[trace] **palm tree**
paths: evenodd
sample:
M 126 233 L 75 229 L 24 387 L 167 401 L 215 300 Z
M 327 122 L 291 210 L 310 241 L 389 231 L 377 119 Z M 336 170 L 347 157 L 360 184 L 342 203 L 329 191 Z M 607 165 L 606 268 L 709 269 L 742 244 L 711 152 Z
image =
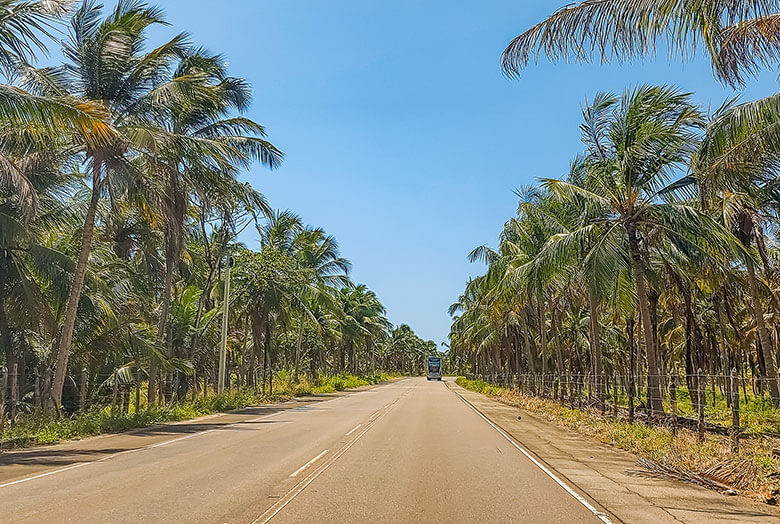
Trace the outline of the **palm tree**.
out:
M 714 73 L 723 82 L 733 85 L 742 84 L 747 76 L 755 74 L 763 68 L 775 65 L 780 58 L 780 45 L 777 37 L 780 30 L 780 3 L 775 0 L 715 0 L 703 2 L 692 2 L 684 0 L 586 0 L 562 7 L 548 18 L 516 37 L 505 50 L 502 57 L 502 69 L 510 76 L 516 76 L 533 60 L 544 54 L 550 59 L 571 59 L 579 61 L 631 59 L 655 53 L 658 41 L 664 41 L 671 53 L 686 57 L 693 56 L 696 48 L 701 47 L 710 57 Z
M 339 320 L 342 337 L 342 346 L 339 357 L 339 366 L 342 371 L 346 368 L 345 363 L 345 357 L 349 358 L 349 371 L 356 374 L 359 370 L 358 356 L 357 349 L 362 344 L 367 352 L 372 351 L 374 340 L 379 337 L 390 326 L 385 317 L 385 309 L 376 296 L 377 295 L 363 284 L 353 287 L 346 287 L 341 289 L 337 299 L 341 316 Z
M 612 113 L 597 126 L 600 154 L 595 157 L 589 154 L 587 174 L 582 185 L 553 179 L 543 179 L 543 186 L 563 202 L 580 207 L 587 221 L 571 234 L 573 239 L 589 239 L 591 247 L 585 258 L 618 257 L 627 252 L 635 287 L 647 355 L 648 377 L 648 392 L 651 414 L 663 412 L 660 393 L 660 362 L 649 296 L 648 279 L 648 254 L 652 244 L 657 238 L 666 238 L 673 243 L 681 239 L 705 253 L 716 256 L 736 252 L 728 232 L 708 217 L 685 203 L 660 201 L 660 192 L 668 183 L 676 170 L 687 164 L 696 142 L 696 130 L 702 126 L 702 116 L 690 101 L 690 96 L 667 87 L 642 86 L 614 101 Z
M 777 64 L 780 59 L 780 3 L 776 0 L 714 0 L 703 2 L 691 2 L 684 0 L 590 0 L 566 6 L 514 39 L 505 50 L 502 57 L 502 68 L 509 77 L 517 76 L 533 60 L 544 54 L 550 59 L 573 59 L 578 61 L 631 59 L 653 54 L 658 40 L 664 40 L 672 53 L 687 57 L 694 56 L 698 47 L 703 47 L 710 56 L 715 76 L 727 84 L 737 86 L 744 84 L 747 78 Z M 776 123 L 780 114 L 780 93 L 765 98 L 737 105 L 732 101 L 726 104 L 709 125 L 702 147 L 697 176 L 748 180 L 772 170 L 780 147 L 780 136 Z
M 150 171 L 164 180 L 160 197 L 165 225 L 165 274 L 163 282 L 158 337 L 161 342 L 166 341 L 166 327 L 175 267 L 185 247 L 185 223 L 189 195 L 208 195 L 210 199 L 228 199 L 232 197 L 264 203 L 262 195 L 247 196 L 247 188 L 235 180 L 239 167 L 248 167 L 250 161 L 257 161 L 273 169 L 281 163 L 282 153 L 264 139 L 265 132 L 262 126 L 244 117 L 233 117 L 232 111 L 243 112 L 250 102 L 249 88 L 243 80 L 227 76 L 225 60 L 219 56 L 207 56 L 201 49 L 186 54 L 174 72 L 170 84 L 187 83 L 189 92 L 186 97 L 176 97 L 163 103 L 155 110 L 163 116 L 157 124 L 176 136 L 185 136 L 201 143 L 212 143 L 215 151 L 221 156 L 223 145 L 235 150 L 235 166 L 225 166 L 221 158 L 213 158 L 200 149 L 193 152 L 192 147 L 172 148 L 157 152 L 150 159 Z M 268 209 L 262 206 L 257 212 L 268 213 Z
M 67 151 L 54 148 L 48 153 L 35 153 L 22 157 L 2 157 L 3 164 L 29 189 L 25 192 L 0 188 L 0 351 L 5 353 L 7 364 L 19 362 L 20 358 L 15 349 L 13 333 L 19 341 L 23 332 L 36 333 L 43 339 L 56 336 L 57 304 L 68 292 L 60 283 L 65 281 L 72 268 L 72 262 L 67 253 L 46 242 L 47 236 L 55 234 L 64 226 L 72 226 L 77 217 L 67 204 L 59 200 L 58 195 L 74 180 L 69 175 L 63 174 L 62 169 L 69 164 Z M 24 370 L 24 361 L 22 357 L 20 371 Z M 22 376 L 20 384 L 26 379 Z
M 163 96 L 174 96 L 176 91 L 168 85 L 159 86 L 174 60 L 182 54 L 186 41 L 181 34 L 162 46 L 147 53 L 142 53 L 148 27 L 165 22 L 161 10 L 133 1 L 121 1 L 107 18 L 101 19 L 100 6 L 91 1 L 85 1 L 72 17 L 70 39 L 63 46 L 68 62 L 61 67 L 40 71 L 34 80 L 39 91 L 54 96 L 74 96 L 89 103 L 101 106 L 111 127 L 117 130 L 118 136 L 108 144 L 83 143 L 83 152 L 89 171 L 91 197 L 83 225 L 79 252 L 74 271 L 59 342 L 52 391 L 52 397 L 56 405 L 60 404 L 76 319 L 90 253 L 98 204 L 107 184 L 118 183 L 121 177 L 133 174 L 136 167 L 129 156 L 136 151 L 153 152 L 175 145 L 204 149 L 200 144 L 187 142 L 149 122 L 148 115 Z
M 0 118 L 3 122 L 5 139 L 16 136 L 12 142 L 23 151 L 33 145 L 44 150 L 48 144 L 68 142 L 76 137 L 94 146 L 107 143 L 116 136 L 105 120 L 105 113 L 99 104 L 84 100 L 78 100 L 66 93 L 49 96 L 43 96 L 25 91 L 13 82 L 27 84 L 31 75 L 35 76 L 35 71 L 29 64 L 35 61 L 37 53 L 47 53 L 45 40 L 54 36 L 54 30 L 69 10 L 73 0 L 0 0 L 0 71 L 11 83 L 0 83 Z M 0 187 L 15 183 L 13 172 L 4 169 L 0 176 Z M 22 129 L 27 131 L 20 136 Z

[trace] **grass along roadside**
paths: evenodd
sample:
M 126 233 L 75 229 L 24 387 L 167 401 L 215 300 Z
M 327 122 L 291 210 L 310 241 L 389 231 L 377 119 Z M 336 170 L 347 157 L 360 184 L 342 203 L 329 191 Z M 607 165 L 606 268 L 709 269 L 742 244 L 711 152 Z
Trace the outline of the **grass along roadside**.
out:
M 552 400 L 524 395 L 516 391 L 490 384 L 481 380 L 470 380 L 460 377 L 455 382 L 466 389 L 480 393 L 508 405 L 521 408 L 549 422 L 591 437 L 610 445 L 637 455 L 639 464 L 654 473 L 699 483 L 711 487 L 726 486 L 741 494 L 769 504 L 777 504 L 780 493 L 780 461 L 774 451 L 780 449 L 780 439 L 769 437 L 757 437 L 742 440 L 739 454 L 732 452 L 729 438 L 716 435 L 706 435 L 701 443 L 694 432 L 682 429 L 674 436 L 669 428 L 647 425 L 641 422 L 631 423 L 602 416 L 597 410 L 571 409 Z
M 382 373 L 370 376 L 341 375 L 333 376 L 324 376 L 314 382 L 303 378 L 297 381 L 289 374 L 281 373 L 274 379 L 274 395 L 265 395 L 250 389 L 232 390 L 220 395 L 213 395 L 137 411 L 132 404 L 126 413 L 112 411 L 110 406 L 94 407 L 84 412 L 57 420 L 38 414 L 22 416 L 16 424 L 0 429 L 0 449 L 10 449 L 57 443 L 62 441 L 109 433 L 116 433 L 163 423 L 181 421 L 256 405 L 287 400 L 298 396 L 330 393 L 384 382 L 396 376 Z

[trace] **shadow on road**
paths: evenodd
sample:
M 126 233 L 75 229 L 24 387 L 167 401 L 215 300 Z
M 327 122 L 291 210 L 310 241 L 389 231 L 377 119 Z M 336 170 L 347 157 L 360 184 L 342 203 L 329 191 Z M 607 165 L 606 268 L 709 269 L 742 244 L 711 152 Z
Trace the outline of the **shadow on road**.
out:
M 44 449 L 33 452 L 28 451 L 16 452 L 10 452 L 0 455 L 0 467 L 6 466 L 23 465 L 64 466 L 80 462 L 87 462 L 99 459 L 105 456 L 127 451 L 135 448 L 117 447 L 104 447 L 106 448 L 83 450 L 75 450 L 71 449 L 65 450 Z
M 3 480 L 3 468 L 9 468 L 5 472 L 14 476 L 10 470 L 28 467 L 34 468 L 66 466 L 78 463 L 94 461 L 114 454 L 136 450 L 182 436 L 199 434 L 204 431 L 226 429 L 242 431 L 252 429 L 263 425 L 284 423 L 284 420 L 254 420 L 258 418 L 271 415 L 292 409 L 297 410 L 319 409 L 317 404 L 336 396 L 302 398 L 294 401 L 301 404 L 286 402 L 281 404 L 250 407 L 204 419 L 164 424 L 131 430 L 123 433 L 109 434 L 83 440 L 68 441 L 48 446 L 17 450 L 0 451 L 0 480 Z

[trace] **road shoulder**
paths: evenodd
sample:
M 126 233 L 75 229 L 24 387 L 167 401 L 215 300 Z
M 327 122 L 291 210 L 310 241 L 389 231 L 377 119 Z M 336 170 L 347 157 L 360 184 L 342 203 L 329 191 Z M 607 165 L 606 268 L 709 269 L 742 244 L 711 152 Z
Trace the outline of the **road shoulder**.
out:
M 546 422 L 521 409 L 509 406 L 458 386 L 452 379 L 448 379 L 447 384 L 511 437 L 567 481 L 623 522 L 656 524 L 667 522 L 704 523 L 708 524 L 753 522 L 780 523 L 780 511 L 743 498 L 725 496 L 690 483 L 649 477 L 637 466 L 635 456 Z
M 183 421 L 160 424 L 119 433 L 110 433 L 65 441 L 56 444 L 4 451 L 0 451 L 0 486 L 9 483 L 86 463 L 104 460 L 121 453 L 129 453 L 206 432 L 244 423 L 260 417 L 268 416 L 288 410 L 333 400 L 386 385 L 398 381 L 395 379 L 378 384 L 363 386 L 345 391 L 297 397 L 291 400 L 244 408 L 228 412 L 213 414 Z

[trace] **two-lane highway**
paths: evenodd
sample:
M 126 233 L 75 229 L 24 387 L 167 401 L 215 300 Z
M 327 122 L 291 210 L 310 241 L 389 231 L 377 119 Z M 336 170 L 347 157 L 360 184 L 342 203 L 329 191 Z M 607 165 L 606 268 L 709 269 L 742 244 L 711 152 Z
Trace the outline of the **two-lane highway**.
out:
M 90 446 L 107 448 L 94 460 L 57 464 L 31 475 L 0 482 L 0 522 L 71 522 L 86 523 L 125 522 L 423 522 L 600 522 L 595 509 L 574 490 L 536 461 L 441 382 L 408 379 L 320 402 L 308 404 L 144 445 L 141 435 L 136 446 L 122 446 L 111 452 L 113 436 L 93 441 Z

